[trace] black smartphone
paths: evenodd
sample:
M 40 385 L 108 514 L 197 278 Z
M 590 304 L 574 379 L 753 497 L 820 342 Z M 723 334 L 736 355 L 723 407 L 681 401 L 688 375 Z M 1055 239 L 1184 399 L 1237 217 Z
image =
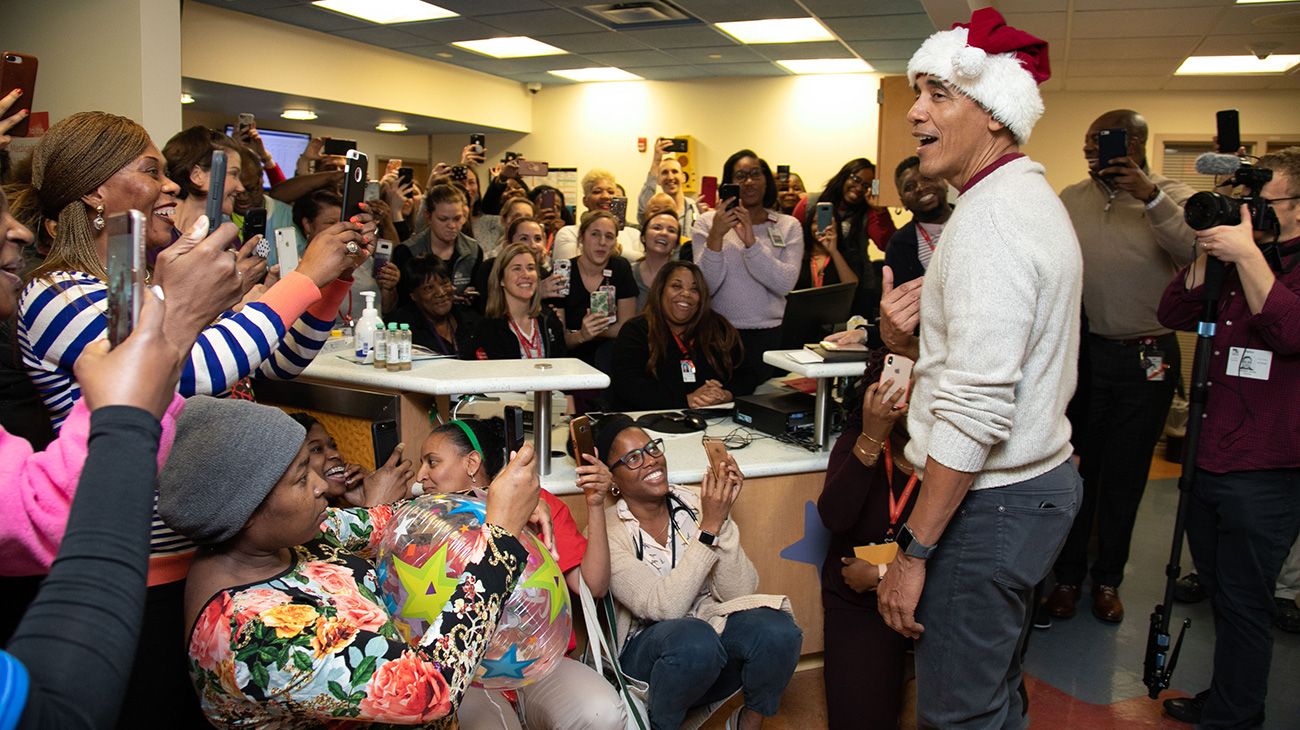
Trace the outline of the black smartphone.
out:
M 1128 148 L 1127 131 L 1123 127 L 1098 130 L 1098 152 L 1099 170 L 1112 166 L 1112 160 L 1128 156 Z
M 375 469 L 386 463 L 401 440 L 396 420 L 390 419 L 372 423 L 372 442 L 375 458 Z
M 486 153 L 486 139 L 484 134 L 478 133 L 474 133 L 469 136 L 471 146 L 472 145 L 477 146 L 479 153 Z
M 145 216 L 140 212 L 133 209 L 123 213 L 110 216 L 106 219 L 107 241 L 108 309 L 108 338 L 111 346 L 116 347 L 130 335 L 138 318 L 143 301 L 146 267 L 145 244 Z
M 688 140 L 683 138 L 671 138 L 671 144 L 666 149 L 667 152 L 680 153 L 688 153 Z
M 723 205 L 728 199 L 735 199 L 725 208 L 729 210 L 739 205 L 739 186 L 731 183 L 718 185 L 718 204 Z
M 398 168 L 399 187 L 413 186 L 413 179 L 414 171 L 412 167 L 403 166 Z M 414 197 L 414 191 L 413 189 L 407 193 L 408 197 Z
M 539 193 L 536 203 L 539 210 L 548 210 L 555 209 L 557 205 L 557 194 L 555 189 L 547 189 Z
M 344 156 L 350 151 L 356 149 L 357 145 L 355 140 L 332 138 L 328 138 L 324 142 L 322 153 L 326 155 L 337 156 Z
M 213 151 L 211 163 L 209 170 L 209 182 L 205 210 L 209 222 L 208 236 L 222 223 L 223 209 L 223 202 L 225 195 L 225 186 L 227 170 L 227 159 L 225 150 L 218 149 Z
M 625 222 L 628 205 L 628 198 L 620 196 L 616 196 L 611 199 L 610 206 L 610 211 L 620 223 Z
M 367 182 L 368 157 L 354 149 L 348 151 L 346 155 L 345 174 L 342 195 L 344 205 L 341 214 L 341 220 L 346 221 L 361 213 L 361 204 L 364 200 Z
M 524 428 L 524 411 L 522 407 L 516 406 L 505 406 L 503 412 L 505 440 L 505 456 L 507 463 L 512 452 L 518 452 L 522 447 L 525 441 Z
M 236 134 L 236 140 L 242 142 L 246 141 L 245 135 L 255 123 L 255 116 L 251 113 L 239 113 L 237 117 L 237 123 L 235 128 Z
M 15 89 L 22 89 L 22 94 L 15 102 L 14 108 L 8 110 L 6 114 L 11 115 L 21 110 L 32 111 L 38 61 L 35 56 L 19 53 L 4 51 L 0 68 L 0 97 L 7 95 Z M 5 132 L 11 137 L 24 137 L 28 135 L 30 114 Z
M 1216 111 L 1217 141 L 1218 152 L 1226 154 L 1236 154 L 1241 145 L 1241 140 L 1239 122 L 1239 112 L 1235 109 Z
M 522 156 L 519 153 L 512 151 L 505 152 L 501 161 L 504 164 L 514 160 Z
M 776 178 L 779 190 L 783 190 L 788 186 L 790 175 L 790 165 L 778 165 L 777 168 Z
M 241 241 L 246 243 L 257 235 L 261 235 L 265 236 L 267 219 L 267 209 L 259 207 L 250 209 L 245 213 L 243 223 L 241 234 Z

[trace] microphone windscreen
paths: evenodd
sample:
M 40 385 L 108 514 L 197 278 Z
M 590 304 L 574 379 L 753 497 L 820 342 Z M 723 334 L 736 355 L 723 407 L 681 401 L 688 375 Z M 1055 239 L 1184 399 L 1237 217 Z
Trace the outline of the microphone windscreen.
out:
M 1195 168 L 1197 173 L 1207 175 L 1226 175 L 1234 173 L 1241 165 L 1241 159 L 1234 155 L 1208 152 L 1196 157 Z

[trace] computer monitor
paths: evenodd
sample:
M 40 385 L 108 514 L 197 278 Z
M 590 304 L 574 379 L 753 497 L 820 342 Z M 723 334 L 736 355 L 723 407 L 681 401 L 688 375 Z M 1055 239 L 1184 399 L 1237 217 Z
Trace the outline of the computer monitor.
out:
M 286 170 L 287 174 L 292 173 L 298 159 L 305 150 L 311 138 L 310 134 L 259 128 L 258 132 L 267 150 L 282 170 Z M 225 134 L 234 137 L 234 125 L 226 125 Z M 264 171 L 263 176 L 263 188 L 269 190 L 271 185 Z
M 851 314 L 852 303 L 857 283 L 843 283 L 791 291 L 787 296 L 782 328 L 782 349 L 801 349 L 805 344 L 819 342 L 833 330 L 834 326 L 845 322 Z

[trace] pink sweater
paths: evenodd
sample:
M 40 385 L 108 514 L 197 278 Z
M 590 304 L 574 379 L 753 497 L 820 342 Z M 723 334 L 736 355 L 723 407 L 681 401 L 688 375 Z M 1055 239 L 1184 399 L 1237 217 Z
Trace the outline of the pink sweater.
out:
M 0 506 L 0 576 L 44 575 L 48 572 L 61 543 L 75 493 L 87 455 L 90 412 L 83 400 L 79 400 L 71 411 L 57 437 L 43 452 L 35 453 L 27 441 L 0 430 Z M 159 469 L 164 464 L 172 446 L 177 419 L 184 405 L 184 399 L 176 394 L 161 422 L 162 433 L 158 451 Z

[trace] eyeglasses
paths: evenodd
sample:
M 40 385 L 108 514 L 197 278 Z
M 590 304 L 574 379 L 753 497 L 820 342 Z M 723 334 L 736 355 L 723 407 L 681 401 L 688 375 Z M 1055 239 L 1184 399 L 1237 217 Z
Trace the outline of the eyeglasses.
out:
M 663 452 L 662 448 L 663 442 L 663 438 L 657 438 L 649 442 L 643 447 L 629 451 L 612 465 L 614 469 L 622 465 L 634 470 L 640 468 L 643 464 L 647 456 L 652 457 L 656 457 L 661 456 Z
M 1274 205 L 1280 202 L 1295 200 L 1300 200 L 1300 196 L 1289 196 L 1291 197 L 1275 198 L 1271 199 L 1267 198 L 1262 198 L 1265 202 L 1271 205 Z
M 732 180 L 737 183 L 763 179 L 765 176 L 761 170 L 734 170 L 732 174 Z
M 865 180 L 855 175 L 850 175 L 845 182 L 848 185 L 855 185 L 865 187 L 870 187 L 872 180 Z

